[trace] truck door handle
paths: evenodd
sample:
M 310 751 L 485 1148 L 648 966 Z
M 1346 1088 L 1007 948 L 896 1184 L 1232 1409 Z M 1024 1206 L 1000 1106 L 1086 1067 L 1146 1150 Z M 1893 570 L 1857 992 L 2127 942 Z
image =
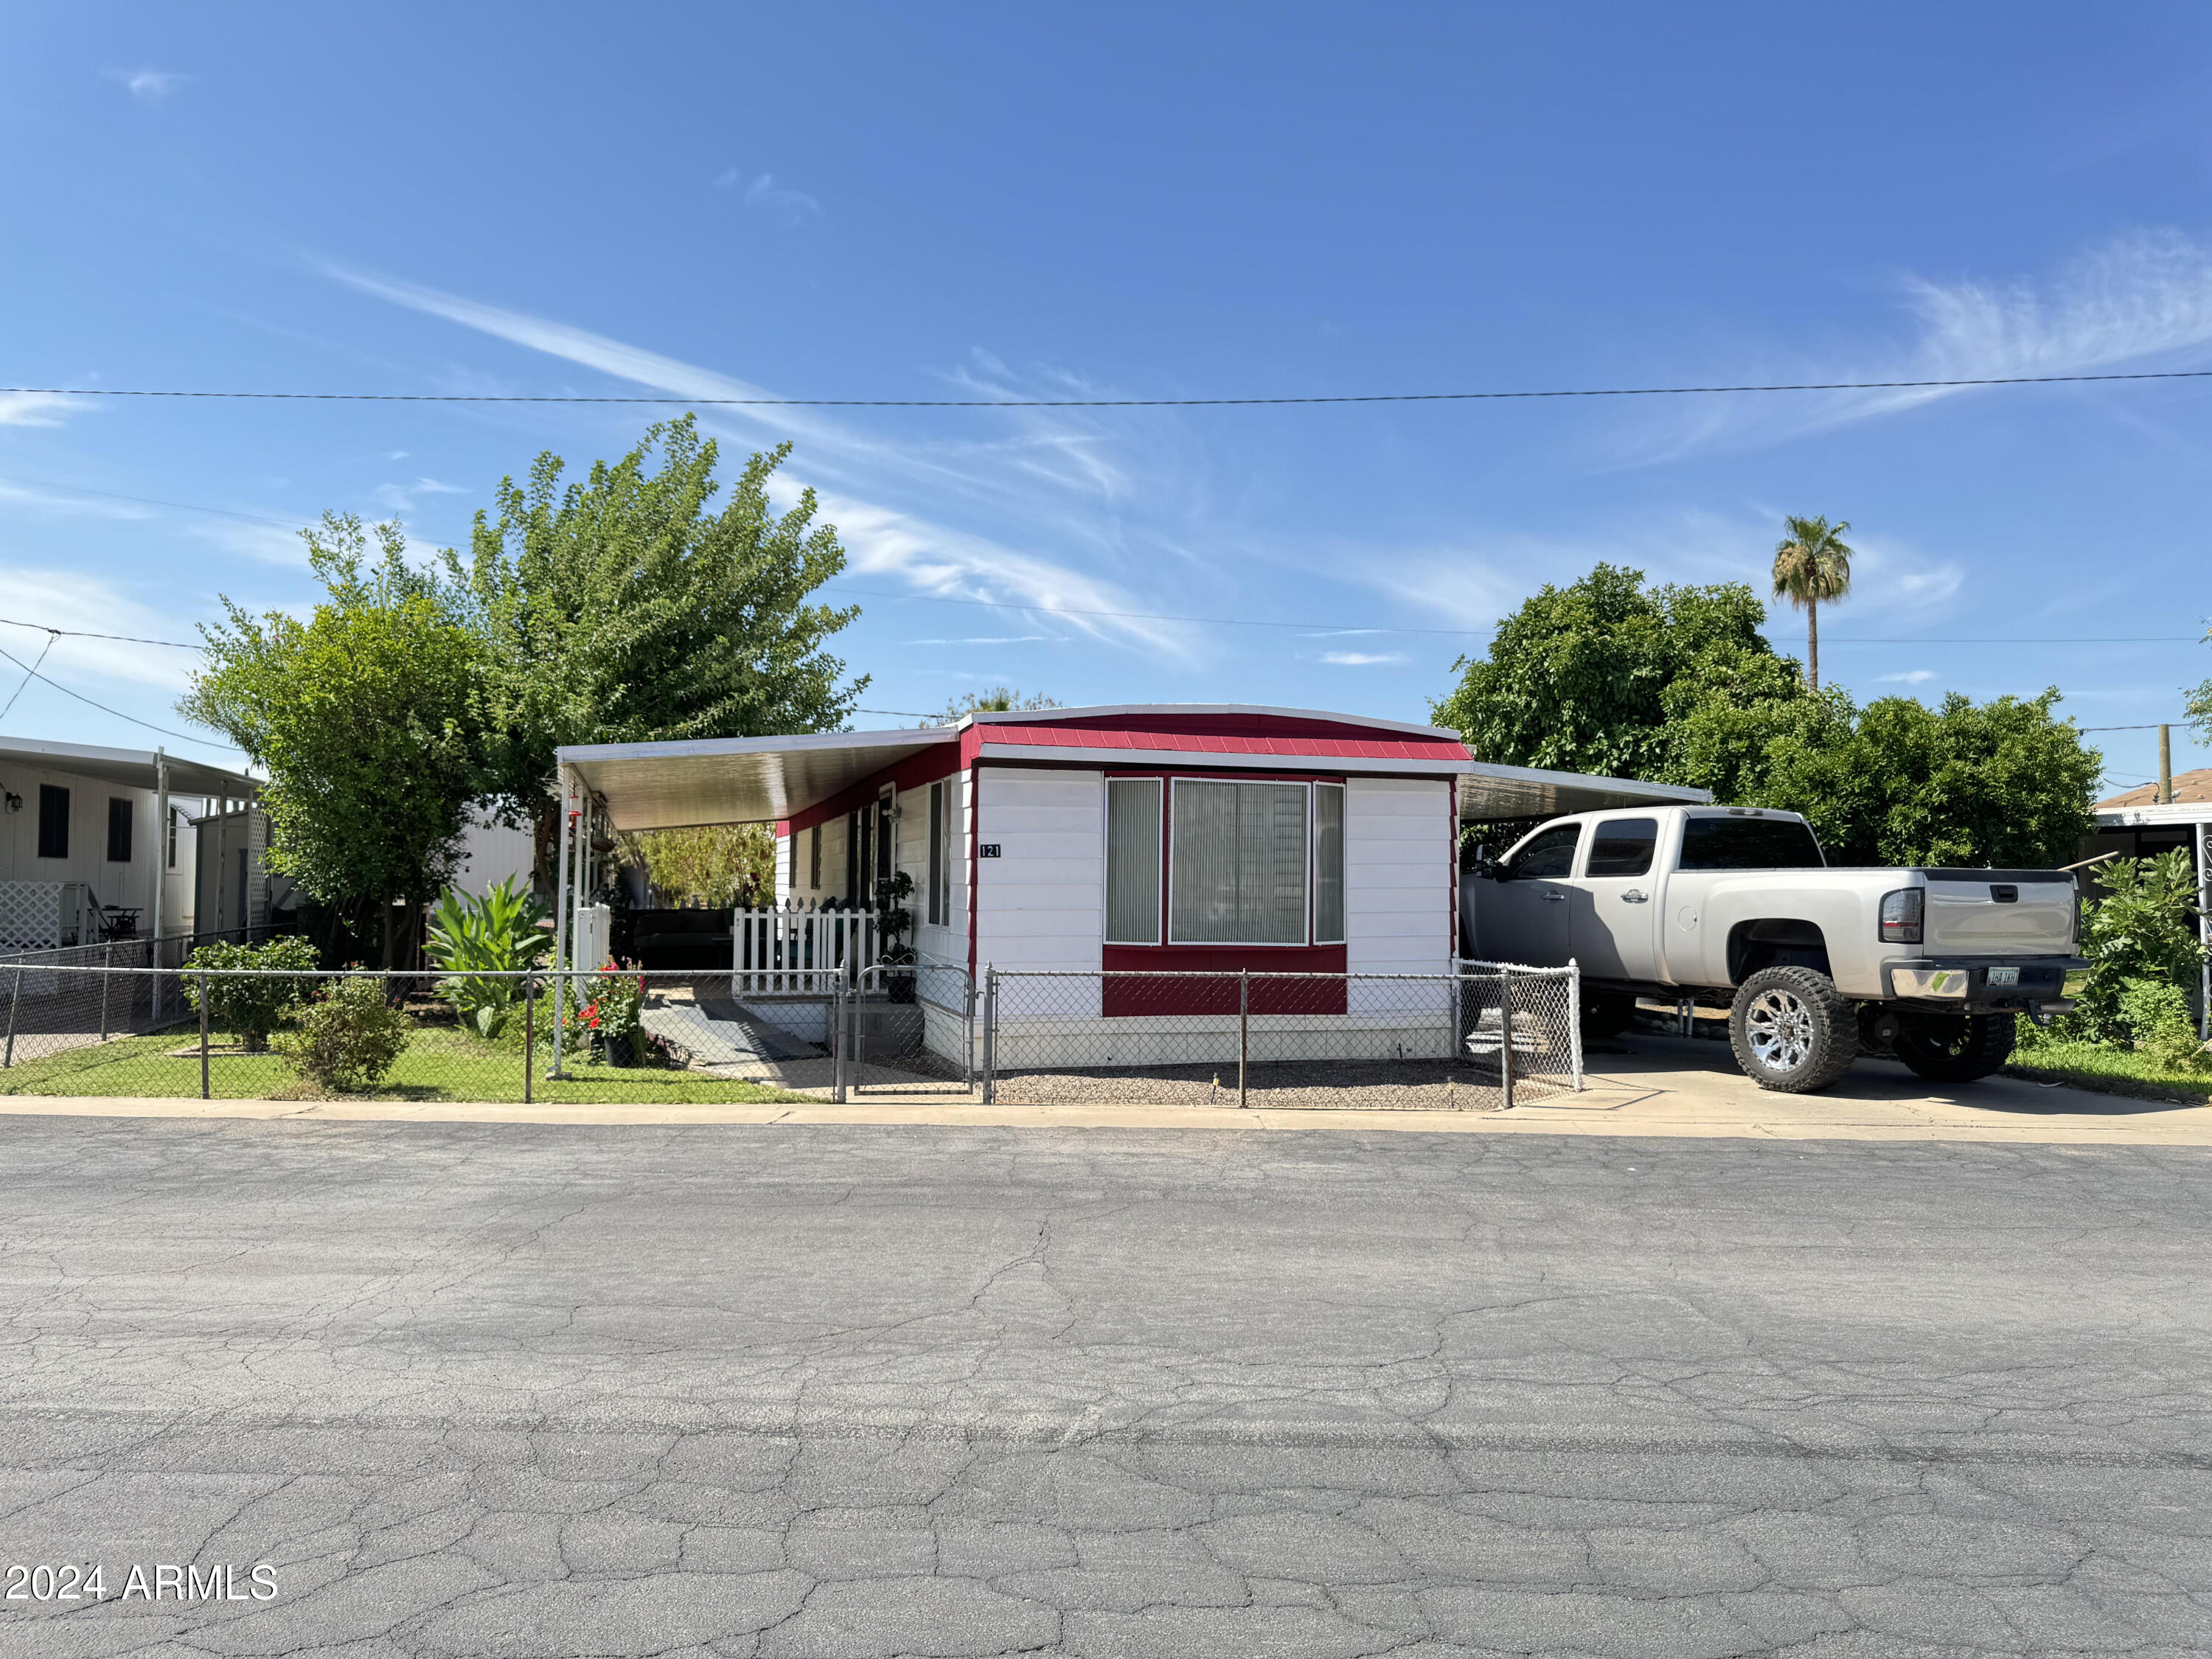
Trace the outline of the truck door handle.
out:
M 1564 902 L 1566 896 L 1565 892 L 1554 889 L 1539 889 L 1539 896 L 1544 902 Z
M 1628 890 L 1620 895 L 1624 902 L 1640 904 L 1648 902 L 1648 896 L 1638 890 Z

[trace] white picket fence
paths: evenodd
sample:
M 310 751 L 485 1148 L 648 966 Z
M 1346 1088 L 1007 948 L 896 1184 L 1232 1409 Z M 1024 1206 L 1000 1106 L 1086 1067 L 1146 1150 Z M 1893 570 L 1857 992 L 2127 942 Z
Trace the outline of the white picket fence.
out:
M 878 963 L 884 942 L 877 913 L 871 909 L 825 910 L 797 902 L 781 906 L 735 910 L 732 927 L 733 951 L 732 996 L 787 994 L 827 994 L 839 973 L 850 977 Z

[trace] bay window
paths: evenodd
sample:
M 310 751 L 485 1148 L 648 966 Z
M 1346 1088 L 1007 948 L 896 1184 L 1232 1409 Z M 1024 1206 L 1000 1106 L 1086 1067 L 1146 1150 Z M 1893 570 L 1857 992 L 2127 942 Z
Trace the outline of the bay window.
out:
M 1346 786 L 1340 782 L 1123 776 L 1106 780 L 1105 943 L 1115 945 L 1339 945 L 1345 941 L 1344 853 Z

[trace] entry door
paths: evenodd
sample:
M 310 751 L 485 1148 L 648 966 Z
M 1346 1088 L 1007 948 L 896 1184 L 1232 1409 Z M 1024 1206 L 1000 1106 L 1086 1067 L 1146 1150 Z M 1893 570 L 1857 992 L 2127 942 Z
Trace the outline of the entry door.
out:
M 1583 825 L 1573 823 L 1551 826 L 1524 843 L 1510 855 L 1495 879 L 1485 883 L 1477 899 L 1476 951 L 1481 959 L 1540 966 L 1565 965 L 1569 955 L 1568 890 L 1562 879 L 1571 873 Z
M 1656 906 L 1652 868 L 1658 822 L 1650 817 L 1600 820 L 1593 825 L 1583 880 L 1577 884 L 1570 901 L 1570 944 L 1582 973 L 1589 977 L 1640 981 L 1656 978 Z

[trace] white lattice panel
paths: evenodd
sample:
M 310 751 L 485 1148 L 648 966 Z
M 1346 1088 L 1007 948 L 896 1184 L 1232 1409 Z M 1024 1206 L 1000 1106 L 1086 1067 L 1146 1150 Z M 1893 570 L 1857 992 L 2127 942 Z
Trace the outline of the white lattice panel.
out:
M 0 881 L 0 953 L 53 948 L 59 945 L 64 882 Z

